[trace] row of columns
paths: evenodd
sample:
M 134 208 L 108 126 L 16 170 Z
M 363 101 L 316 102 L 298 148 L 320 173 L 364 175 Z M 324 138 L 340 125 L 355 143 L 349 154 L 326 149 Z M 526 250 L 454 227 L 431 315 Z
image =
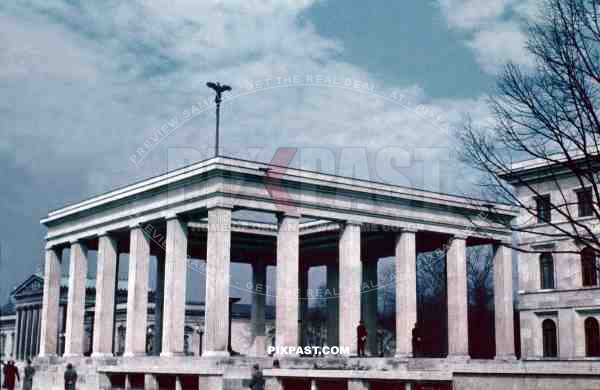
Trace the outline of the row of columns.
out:
M 158 256 L 157 317 L 156 336 L 160 341 L 161 356 L 184 355 L 184 341 L 187 253 L 187 224 L 174 216 L 166 220 L 165 258 Z M 124 357 L 146 355 L 146 340 L 150 247 L 150 238 L 140 225 L 130 227 L 127 312 Z M 95 312 L 92 357 L 112 356 L 113 344 L 114 310 L 118 260 L 118 252 L 116 239 L 108 234 L 100 234 L 98 243 Z M 65 356 L 81 356 L 84 352 L 85 285 L 87 270 L 87 249 L 82 241 L 71 242 L 70 253 L 69 283 L 65 338 Z M 209 296 L 221 297 L 225 289 L 228 296 L 229 277 L 230 227 L 231 209 L 210 209 L 208 221 L 227 221 L 222 229 L 217 229 L 214 234 L 209 234 L 207 259 L 209 280 L 217 283 L 207 284 L 207 303 Z M 48 248 L 46 252 L 40 356 L 54 355 L 57 351 L 58 319 L 60 284 L 60 249 Z M 227 351 L 228 304 L 218 304 L 212 299 L 212 305 L 207 304 L 207 351 Z M 211 332 L 218 337 L 208 337 Z
M 22 360 L 37 355 L 39 348 L 40 316 L 41 306 L 39 305 L 30 305 L 17 308 L 16 311 L 16 333 L 15 348 L 14 348 L 17 359 Z
M 348 221 L 340 231 L 338 262 L 327 267 L 327 287 L 339 292 L 340 299 L 329 299 L 328 344 L 349 347 L 352 355 L 357 352 L 356 327 L 361 317 L 366 319 L 368 328 L 376 330 L 375 316 L 377 304 L 376 291 L 368 292 L 362 298 L 363 274 L 375 286 L 377 276 L 376 265 L 361 262 L 361 228 L 359 223 Z M 208 210 L 205 324 L 205 356 L 225 356 L 229 354 L 228 347 L 229 297 L 231 242 L 231 208 L 217 207 Z M 174 216 L 166 220 L 165 259 L 159 258 L 159 274 L 163 266 L 164 277 L 159 277 L 159 313 L 157 337 L 161 340 L 161 356 L 183 355 L 184 351 L 187 241 L 187 224 Z M 299 328 L 299 215 L 280 215 L 277 234 L 276 347 L 293 346 L 301 342 Z M 150 246 L 149 235 L 139 226 L 131 226 L 130 244 L 125 357 L 145 354 Z M 412 356 L 412 330 L 417 320 L 416 275 L 416 231 L 406 230 L 397 235 L 395 249 L 396 281 L 396 355 L 400 357 Z M 466 253 L 466 237 L 456 236 L 450 240 L 447 250 L 448 348 L 450 357 L 468 357 L 468 319 Z M 99 236 L 93 356 L 112 355 L 112 338 L 114 315 L 114 296 L 117 267 L 117 243 L 109 234 Z M 73 242 L 71 246 L 68 303 L 66 326 L 65 356 L 83 355 L 83 323 L 85 307 L 85 279 L 87 271 L 87 250 L 82 242 Z M 508 249 L 497 245 L 494 257 L 494 274 L 496 317 L 496 348 L 498 356 L 509 357 L 514 356 L 512 297 L 512 263 Z M 46 251 L 45 275 L 40 356 L 55 354 L 56 348 L 60 270 L 60 257 L 57 250 L 50 248 Z M 256 353 L 264 353 L 264 294 L 254 293 L 252 314 Z M 258 261 L 254 266 L 254 286 L 266 283 L 266 266 Z M 375 349 L 376 331 L 370 331 L 369 346 L 372 353 Z

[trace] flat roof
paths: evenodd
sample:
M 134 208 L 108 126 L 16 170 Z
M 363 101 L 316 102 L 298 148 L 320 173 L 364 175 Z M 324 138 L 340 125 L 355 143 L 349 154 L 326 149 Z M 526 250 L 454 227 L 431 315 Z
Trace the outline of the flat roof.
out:
M 279 170 L 283 174 L 282 179 L 297 182 L 310 181 L 319 185 L 335 187 L 336 186 L 350 188 L 359 192 L 367 192 L 376 195 L 382 195 L 412 198 L 433 203 L 446 202 L 453 206 L 469 208 L 479 207 L 486 208 L 493 206 L 500 212 L 514 214 L 513 206 L 507 203 L 486 201 L 481 199 L 455 195 L 403 186 L 389 184 L 371 180 L 361 179 L 278 165 L 270 163 L 252 161 L 228 157 L 220 156 L 204 160 L 175 170 L 133 183 L 64 207 L 49 212 L 47 217 L 40 220 L 43 224 L 99 206 L 140 194 L 146 191 L 174 183 L 201 174 L 214 170 L 238 171 L 243 170 L 256 176 L 264 176 L 268 170 Z

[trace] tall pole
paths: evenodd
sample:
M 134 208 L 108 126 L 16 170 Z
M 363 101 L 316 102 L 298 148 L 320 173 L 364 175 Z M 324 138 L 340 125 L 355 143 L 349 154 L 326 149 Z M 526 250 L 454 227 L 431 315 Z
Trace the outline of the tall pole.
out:
M 215 98 L 216 104 L 216 128 L 215 149 L 215 157 L 219 157 L 219 133 L 220 113 L 220 102 L 221 104 L 220 94 Z
M 219 135 L 220 113 L 220 106 L 222 99 L 221 97 L 223 92 L 231 90 L 231 87 L 227 85 L 221 85 L 219 82 L 215 83 L 211 82 L 207 82 L 206 85 L 210 88 L 214 90 L 216 95 L 215 97 L 216 109 L 216 126 L 215 149 L 215 157 L 218 157 L 219 153 Z

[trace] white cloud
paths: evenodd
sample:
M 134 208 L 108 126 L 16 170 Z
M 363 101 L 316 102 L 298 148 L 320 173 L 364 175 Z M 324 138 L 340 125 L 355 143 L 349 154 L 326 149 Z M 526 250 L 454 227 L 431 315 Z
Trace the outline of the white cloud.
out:
M 515 0 L 487 0 L 483 2 L 480 0 L 439 0 L 439 5 L 448 22 L 449 26 L 453 28 L 468 29 L 478 28 L 487 23 L 495 21 L 504 15 L 508 7 Z
M 533 64 L 531 56 L 525 48 L 526 42 L 526 36 L 516 23 L 510 22 L 505 23 L 497 23 L 477 33 L 468 44 L 475 51 L 477 60 L 484 70 L 490 73 L 498 73 L 507 62 L 511 61 L 524 66 L 532 66 Z
M 337 55 L 343 48 L 336 42 L 319 36 L 310 24 L 299 22 L 298 15 L 310 2 L 211 2 L 179 1 L 176 6 L 170 2 L 152 1 L 139 4 L 119 3 L 110 9 L 97 3 L 75 4 L 45 0 L 6 10 L 2 27 L 14 47 L 22 47 L 33 41 L 42 52 L 43 60 L 26 70 L 26 76 L 15 82 L 15 74 L 22 71 L 18 66 L 7 68 L 2 61 L 1 69 L 14 69 L 0 78 L 9 100 L 0 104 L 5 116 L 7 154 L 12 154 L 16 165 L 40 175 L 57 176 L 70 172 L 87 178 L 88 186 L 80 192 L 92 193 L 166 170 L 166 148 L 173 146 L 192 146 L 204 151 L 212 142 L 213 110 L 200 115 L 171 134 L 136 168 L 128 158 L 166 122 L 175 116 L 182 120 L 182 111 L 207 98 L 212 99 L 204 83 L 209 80 L 226 81 L 234 86 L 234 94 L 241 93 L 248 82 L 292 75 L 319 75 L 359 80 L 377 84 L 379 89 L 396 90 L 416 104 L 427 98 L 417 86 L 386 85 L 356 66 L 338 60 Z M 227 150 L 246 158 L 246 146 L 263 146 L 260 157 L 267 160 L 278 146 L 330 145 L 334 147 L 365 146 L 373 150 L 392 144 L 405 147 L 442 145 L 452 141 L 440 129 L 410 110 L 357 91 L 321 86 L 297 86 L 257 92 L 227 102 L 223 108 L 223 142 Z M 456 118 L 461 104 L 427 102 L 441 115 Z
M 484 5 L 480 0 L 437 0 L 440 8 L 447 21 L 449 28 L 466 34 L 465 42 L 473 51 L 477 61 L 485 72 L 495 74 L 509 61 L 527 67 L 532 65 L 533 59 L 526 49 L 526 36 L 523 31 L 522 22 L 535 16 L 540 4 L 532 0 L 527 0 L 518 2 L 514 0 L 487 0 Z

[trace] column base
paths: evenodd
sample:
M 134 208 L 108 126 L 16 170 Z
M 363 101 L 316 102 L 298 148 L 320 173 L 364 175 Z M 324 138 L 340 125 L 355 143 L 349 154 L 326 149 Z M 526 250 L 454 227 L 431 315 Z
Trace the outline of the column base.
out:
M 407 361 L 414 358 L 413 354 L 403 353 L 396 353 L 394 356 L 394 358 L 400 360 Z
M 516 356 L 513 354 L 507 354 L 505 355 L 496 355 L 494 358 L 495 361 L 500 361 L 513 362 L 517 360 Z
M 77 353 L 65 353 L 61 356 L 64 358 L 78 358 L 83 357 L 83 354 Z
M 148 355 L 144 352 L 125 352 L 123 355 L 124 358 L 143 357 Z
M 466 362 L 470 360 L 470 356 L 467 354 L 449 354 L 448 356 L 447 354 L 446 360 L 448 360 L 452 362 L 461 363 L 462 363 Z
M 40 352 L 37 357 L 42 358 L 47 358 L 45 359 L 51 358 L 55 358 L 59 356 L 55 353 L 48 353 Z
M 229 357 L 230 355 L 231 354 L 227 351 L 208 351 L 208 350 L 203 352 L 202 357 Z
M 253 345 L 252 346 L 252 352 L 253 356 L 258 357 L 263 357 L 267 356 L 267 351 L 266 346 L 267 342 L 266 340 L 266 336 L 255 336 Z
M 183 352 L 161 352 L 160 355 L 160 357 L 179 357 L 187 355 Z
M 93 352 L 91 355 L 92 358 L 97 359 L 101 359 L 112 358 L 114 355 L 111 353 Z

